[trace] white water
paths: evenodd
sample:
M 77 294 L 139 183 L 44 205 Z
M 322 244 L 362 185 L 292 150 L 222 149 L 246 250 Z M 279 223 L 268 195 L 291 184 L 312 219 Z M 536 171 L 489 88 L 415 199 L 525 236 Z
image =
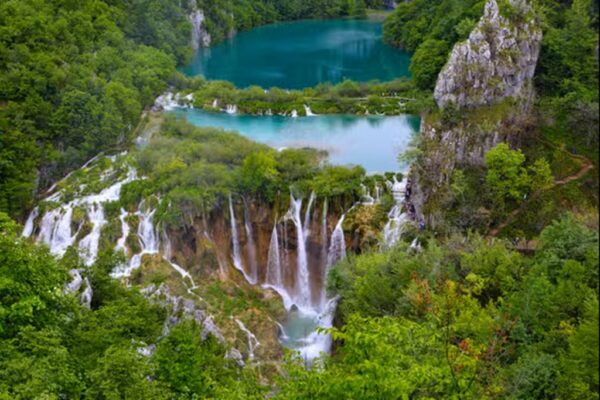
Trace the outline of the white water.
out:
M 267 273 L 267 284 L 272 286 L 281 288 L 282 286 L 281 256 L 279 246 L 279 239 L 277 229 L 277 225 L 275 225 L 272 232 L 268 254 Z
M 306 250 L 306 244 L 301 216 L 302 199 L 295 200 L 291 195 L 291 207 L 289 213 L 289 215 L 296 228 L 297 236 L 297 259 L 296 304 L 300 307 L 306 307 L 310 308 L 311 304 L 311 296 L 310 279 L 308 267 L 308 260 Z
M 304 224 L 303 222 L 304 236 L 305 242 L 307 241 L 309 236 L 310 236 L 310 229 L 311 213 L 314 201 L 315 201 L 315 191 L 311 192 L 305 213 Z
M 346 215 L 342 215 L 335 228 L 333 232 L 331 237 L 329 251 L 328 253 L 327 264 L 329 268 L 346 257 L 346 247 L 344 233 L 342 226 Z
M 238 108 L 237 105 L 227 105 L 225 111 L 228 114 L 232 115 L 237 113 L 238 112 Z
M 134 254 L 126 265 L 117 266 L 111 274 L 112 277 L 117 278 L 129 277 L 133 270 L 140 268 L 143 255 L 148 254 L 158 254 L 160 243 L 155 229 L 153 223 L 153 217 L 156 210 L 147 208 L 143 199 L 136 213 L 139 219 L 139 223 L 137 231 L 138 240 L 141 248 L 141 250 L 138 254 Z
M 229 202 L 230 220 L 232 240 L 232 255 L 234 267 L 240 271 L 244 276 L 247 281 L 252 284 L 256 284 L 255 283 L 251 276 L 246 273 L 242 260 L 241 255 L 241 251 L 239 239 L 239 235 L 231 195 L 229 195 Z
M 39 210 L 36 206 L 29 215 L 24 227 L 22 234 L 23 237 L 28 237 L 32 235 L 34 227 L 34 222 L 36 218 L 37 218 L 39 214 Z
M 104 189 L 100 193 L 77 198 L 68 203 L 47 212 L 42 218 L 37 241 L 48 245 L 52 254 L 62 257 L 67 249 L 74 244 L 78 232 L 73 233 L 71 228 L 73 211 L 76 206 L 86 206 L 88 219 L 92 226 L 91 232 L 79 242 L 79 253 L 86 265 L 90 265 L 96 260 L 101 230 L 106 221 L 104 217 L 103 203 L 118 200 L 122 186 L 136 178 L 136 171 L 130 168 L 126 178 Z M 23 236 L 30 236 L 34 230 L 33 224 L 38 210 L 34 209 L 23 232 Z M 57 201 L 61 196 L 60 191 L 48 197 L 47 200 Z
M 256 284 L 258 281 L 258 269 L 255 244 L 249 207 L 245 199 L 243 199 L 244 209 L 244 225 L 247 239 L 247 243 L 248 259 L 250 266 L 250 272 L 251 284 Z
M 85 285 L 83 292 L 78 296 L 79 302 L 86 307 L 90 309 L 93 293 L 92 288 L 90 283 L 87 277 L 83 278 L 79 269 L 73 269 L 69 271 L 72 281 L 66 285 L 64 292 L 72 295 L 77 295 L 78 291 L 79 293 L 83 285 Z
M 90 204 L 88 207 L 88 218 L 92 225 L 92 231 L 79 242 L 79 253 L 86 266 L 92 265 L 96 259 L 98 252 L 99 241 L 102 228 L 105 224 L 107 222 L 104 217 L 104 211 L 102 205 L 96 204 Z
M 241 321 L 236 318 L 235 321 L 239 327 L 247 336 L 248 340 L 247 344 L 248 348 L 248 358 L 249 360 L 253 360 L 255 355 L 255 350 L 260 344 L 260 343 L 256 337 L 250 330 L 246 328 L 242 321 Z
M 383 245 L 388 248 L 394 246 L 399 240 L 407 223 L 409 223 L 410 219 L 407 213 L 404 212 L 404 203 L 407 179 L 398 182 L 394 176 L 394 182 L 390 185 L 394 199 L 395 204 L 388 214 L 388 221 L 384 227 L 383 236 Z
M 314 114 L 308 105 L 304 105 L 305 113 L 307 117 L 315 116 L 318 114 Z
M 69 246 L 70 247 L 73 243 L 76 237 L 71 232 L 71 224 L 73 208 L 71 204 L 66 205 L 66 206 L 49 211 L 45 214 L 40 223 L 40 232 L 37 241 L 42 242 L 48 245 L 51 253 L 57 256 L 62 257 Z
M 121 207 L 121 212 L 119 218 L 121 222 L 122 231 L 122 235 L 121 236 L 118 240 L 116 245 L 115 250 L 121 250 L 125 252 L 126 252 L 126 241 L 130 231 L 129 225 L 126 220 L 126 218 L 128 215 L 127 211 L 122 208 Z
M 91 308 L 91 304 L 93 295 L 93 291 L 90 283 L 87 277 L 84 280 L 85 288 L 79 298 L 81 304 L 88 308 L 88 309 Z
M 291 115 L 292 118 L 296 118 L 298 117 L 298 113 L 297 110 L 293 109 L 295 110 L 292 110 Z
M 164 228 L 162 232 L 163 254 L 163 259 L 169 263 L 173 269 L 179 273 L 185 282 L 188 278 L 192 286 L 188 289 L 194 289 L 197 287 L 190 273 L 184 269 L 184 268 L 177 264 L 172 261 L 172 245 L 169 237 Z

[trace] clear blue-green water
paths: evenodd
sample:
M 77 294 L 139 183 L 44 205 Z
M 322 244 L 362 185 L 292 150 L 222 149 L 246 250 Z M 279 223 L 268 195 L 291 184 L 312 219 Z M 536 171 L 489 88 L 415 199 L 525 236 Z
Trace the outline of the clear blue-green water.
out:
M 408 68 L 410 61 L 410 54 L 382 43 L 382 22 L 367 20 L 313 20 L 270 25 L 239 33 L 225 42 L 210 48 L 198 50 L 191 63 L 181 70 L 189 76 L 202 75 L 209 79 L 227 80 L 239 87 L 258 85 L 265 88 L 276 87 L 291 89 L 311 87 L 323 82 L 337 83 L 346 78 L 361 82 L 376 79 L 383 81 L 410 76 Z
M 399 164 L 397 160 L 398 154 L 405 150 L 414 132 L 418 131 L 420 124 L 420 118 L 411 115 L 384 116 L 320 115 L 308 117 L 301 117 L 234 115 L 223 113 L 212 113 L 197 109 L 178 108 L 172 111 L 181 117 L 185 117 L 192 125 L 218 127 L 231 131 L 236 131 L 251 139 L 268 145 L 277 149 L 289 147 L 299 148 L 310 147 L 325 150 L 329 153 L 329 162 L 338 165 L 361 165 L 370 173 L 404 170 L 404 166 Z

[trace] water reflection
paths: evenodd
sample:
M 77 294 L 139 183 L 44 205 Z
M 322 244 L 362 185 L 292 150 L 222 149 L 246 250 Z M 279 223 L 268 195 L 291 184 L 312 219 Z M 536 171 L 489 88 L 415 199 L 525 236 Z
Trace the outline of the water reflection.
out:
M 191 63 L 181 70 L 188 75 L 203 75 L 210 79 L 224 79 L 232 82 L 241 88 L 254 84 L 264 87 L 301 88 L 314 86 L 325 81 L 338 82 L 345 78 L 361 81 L 378 79 L 383 81 L 409 75 L 408 67 L 411 57 L 403 51 L 389 47 L 382 42 L 382 23 L 371 21 L 341 20 L 305 21 L 270 25 L 240 33 L 233 38 L 210 49 L 201 49 L 194 57 Z

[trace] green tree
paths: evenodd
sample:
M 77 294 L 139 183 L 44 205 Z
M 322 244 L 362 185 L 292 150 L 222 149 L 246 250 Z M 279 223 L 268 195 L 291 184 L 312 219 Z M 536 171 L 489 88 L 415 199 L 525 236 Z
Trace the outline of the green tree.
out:
M 503 211 L 507 202 L 522 200 L 524 196 L 528 191 L 532 182 L 524 167 L 525 157 L 520 150 L 511 150 L 509 146 L 505 143 L 500 143 L 485 155 L 485 161 L 487 169 L 486 178 L 486 187 L 490 192 L 494 205 Z
M 445 41 L 433 39 L 428 39 L 419 46 L 411 59 L 410 69 L 413 78 L 418 87 L 425 90 L 430 90 L 435 86 L 438 74 L 446 63 L 448 57 L 449 49 L 448 45 Z

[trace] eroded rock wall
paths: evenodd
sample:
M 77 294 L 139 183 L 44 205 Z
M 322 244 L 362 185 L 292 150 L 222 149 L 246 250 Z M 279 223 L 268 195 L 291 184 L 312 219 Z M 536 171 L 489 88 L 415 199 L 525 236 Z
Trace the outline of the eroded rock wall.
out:
M 434 227 L 444 223 L 443 201 L 449 196 L 451 178 L 456 167 L 480 167 L 484 165 L 485 153 L 503 141 L 517 147 L 529 129 L 530 115 L 534 97 L 533 78 L 539 54 L 542 32 L 532 7 L 526 0 L 507 0 L 502 10 L 496 0 L 488 0 L 483 16 L 466 41 L 455 45 L 445 66 L 439 75 L 434 93 L 439 110 L 423 117 L 421 128 L 421 155 L 413 166 L 411 173 L 412 187 L 411 203 L 415 206 L 417 218 Z
M 451 103 L 460 108 L 473 108 L 492 105 L 510 97 L 528 101 L 533 94 L 532 80 L 536 67 L 542 39 L 542 32 L 531 6 L 526 1 L 511 0 L 504 6 L 510 9 L 503 14 L 510 14 L 510 18 L 502 14 L 496 0 L 489 0 L 486 4 L 483 16 L 466 41 L 455 45 L 448 61 L 438 77 L 434 93 L 434 97 L 439 107 L 443 108 Z

